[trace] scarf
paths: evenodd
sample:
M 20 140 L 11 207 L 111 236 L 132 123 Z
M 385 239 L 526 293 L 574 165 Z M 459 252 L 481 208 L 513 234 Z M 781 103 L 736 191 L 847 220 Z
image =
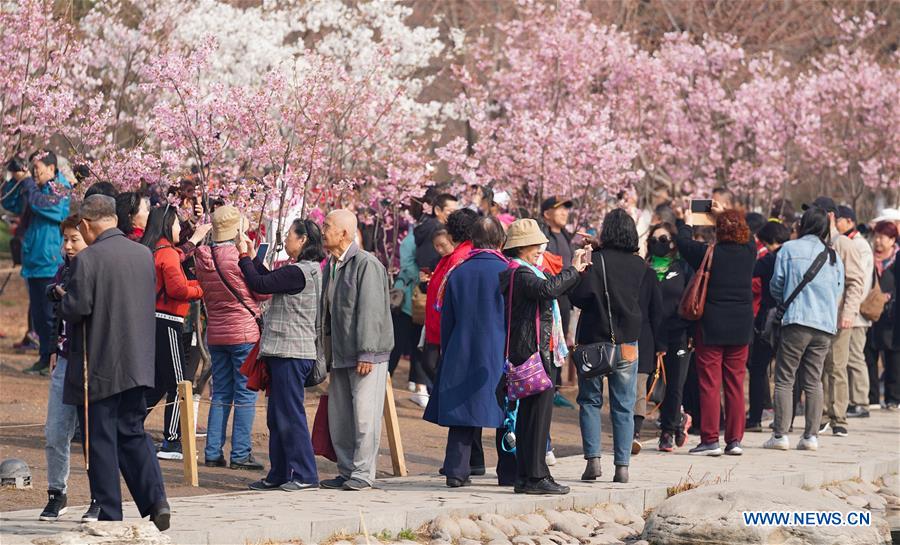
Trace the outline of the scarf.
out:
M 550 349 L 552 353 L 554 365 L 558 368 L 562 367 L 569 352 L 566 344 L 558 301 L 554 298 L 552 301 L 552 332 L 550 342 Z M 546 281 L 547 277 L 542 270 L 516 257 L 513 261 L 517 263 L 521 266 L 525 266 L 541 279 Z M 539 331 L 536 331 L 536 335 L 539 339 Z
M 440 313 L 442 306 L 447 282 L 452 272 L 459 266 L 475 256 L 484 253 L 492 254 L 499 258 L 505 263 L 509 263 L 509 259 L 498 250 L 486 249 L 472 249 L 469 254 L 448 269 L 441 282 L 438 292 L 435 304 L 435 309 Z
M 889 254 L 886 258 L 879 258 L 876 254 L 874 258 L 877 274 L 879 278 L 883 275 L 885 271 L 891 267 L 895 260 L 898 252 L 898 247 L 896 244 L 891 250 Z
M 669 256 L 659 257 L 655 255 L 651 255 L 650 265 L 656 273 L 658 281 L 663 281 L 675 258 L 674 256 Z

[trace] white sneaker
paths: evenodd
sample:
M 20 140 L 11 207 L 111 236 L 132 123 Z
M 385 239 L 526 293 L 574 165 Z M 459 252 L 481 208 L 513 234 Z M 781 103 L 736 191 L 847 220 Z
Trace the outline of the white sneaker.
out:
M 799 442 L 797 446 L 797 450 L 804 450 L 815 451 L 818 449 L 818 445 L 817 436 L 808 437 L 802 437 Z
M 424 409 L 427 407 L 430 396 L 426 393 L 416 392 L 418 393 L 413 393 L 410 397 L 410 401 Z
M 556 465 L 557 461 L 557 459 L 552 449 L 551 450 L 547 452 L 545 457 L 545 461 L 548 466 L 552 466 Z
M 789 438 L 785 435 L 779 438 L 773 434 L 771 438 L 764 443 L 763 448 L 767 449 L 784 450 L 789 450 Z
M 879 410 L 883 407 L 880 404 L 876 403 L 874 404 L 869 404 L 868 407 L 869 410 Z

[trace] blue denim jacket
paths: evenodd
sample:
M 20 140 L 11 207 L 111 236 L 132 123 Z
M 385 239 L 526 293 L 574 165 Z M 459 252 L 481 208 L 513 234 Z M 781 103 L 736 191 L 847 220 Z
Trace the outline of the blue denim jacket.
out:
M 827 260 L 818 274 L 800 293 L 787 309 L 782 321 L 783 326 L 794 324 L 803 325 L 834 335 L 837 330 L 838 310 L 844 287 L 844 265 L 838 255 L 836 261 L 833 265 Z M 774 274 L 770 284 L 770 293 L 779 304 L 787 298 L 801 281 L 806 272 L 824 248 L 823 243 L 813 235 L 807 235 L 799 239 L 785 243 L 777 255 Z

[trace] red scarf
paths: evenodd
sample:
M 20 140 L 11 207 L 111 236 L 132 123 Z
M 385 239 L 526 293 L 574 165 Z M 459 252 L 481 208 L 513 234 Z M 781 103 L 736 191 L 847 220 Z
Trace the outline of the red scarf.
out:
M 461 260 L 452 266 L 446 273 L 443 278 L 440 286 L 435 304 L 435 308 L 440 311 L 442 307 L 447 281 L 453 271 L 460 265 L 477 255 L 485 253 L 494 255 L 501 259 L 504 263 L 509 263 L 509 259 L 498 250 L 486 249 L 473 249 Z

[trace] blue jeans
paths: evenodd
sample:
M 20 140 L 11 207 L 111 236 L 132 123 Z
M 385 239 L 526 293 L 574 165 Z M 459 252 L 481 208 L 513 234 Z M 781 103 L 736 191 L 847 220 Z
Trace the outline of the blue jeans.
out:
M 610 411 L 613 431 L 614 465 L 629 466 L 634 427 L 633 419 L 636 394 L 637 360 L 627 361 L 621 359 L 621 348 L 616 348 L 615 357 L 614 372 L 607 377 L 610 393 Z M 599 458 L 601 454 L 601 410 L 603 403 L 603 389 L 602 376 L 589 379 L 578 378 L 579 389 L 577 400 L 580 407 L 579 420 L 585 459 Z M 637 355 L 637 343 L 628 343 L 633 345 Z
M 265 480 L 270 483 L 280 485 L 293 480 L 308 484 L 318 483 L 317 467 L 304 405 L 305 392 L 304 385 L 316 362 L 311 359 L 302 359 L 267 357 L 266 362 L 270 375 L 267 422 L 270 435 L 269 442 L 269 453 L 271 468 Z M 329 413 L 332 419 L 334 413 Z
M 75 406 L 63 404 L 63 393 L 67 362 L 66 358 L 59 357 L 56 366 L 51 375 L 50 381 L 45 435 L 46 443 L 45 448 L 48 476 L 48 489 L 66 493 L 70 467 L 70 445 L 76 429 L 77 411 Z
M 240 368 L 254 346 L 252 343 L 233 345 L 210 345 L 209 349 L 212 363 L 212 385 L 211 404 L 208 418 L 207 442 L 205 450 L 206 460 L 218 460 L 224 457 L 223 450 L 226 438 L 227 426 L 232 403 L 235 405 L 232 435 L 231 461 L 245 461 L 251 454 L 251 436 L 255 412 L 257 393 L 247 389 L 247 378 L 240 373 Z
M 35 331 L 38 335 L 40 344 L 40 361 L 47 361 L 50 355 L 56 351 L 56 336 L 55 331 L 56 323 L 54 315 L 54 304 L 48 297 L 46 293 L 48 286 L 53 283 L 53 278 L 27 278 L 31 317 Z

